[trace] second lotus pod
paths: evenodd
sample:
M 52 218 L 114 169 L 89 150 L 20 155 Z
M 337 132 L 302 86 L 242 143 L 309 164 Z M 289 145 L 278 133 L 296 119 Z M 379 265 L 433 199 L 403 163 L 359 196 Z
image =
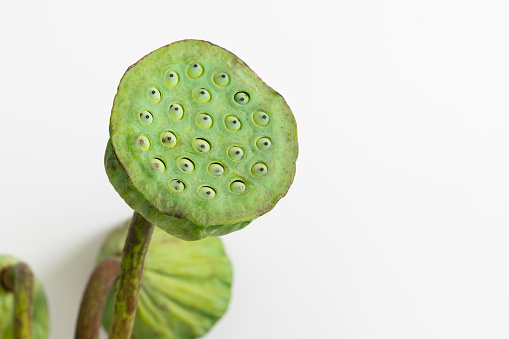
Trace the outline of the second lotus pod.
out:
M 136 339 L 189 339 L 203 336 L 218 320 L 225 312 L 229 304 L 232 279 L 232 267 L 219 238 L 207 238 L 197 242 L 189 242 L 173 237 L 156 227 L 146 256 L 142 282 L 132 337 Z M 127 225 L 111 232 L 101 249 L 98 258 L 98 262 L 110 257 L 120 257 L 125 241 L 128 229 Z M 112 287 L 103 314 L 103 325 L 105 329 L 110 330 L 113 313 L 115 291 Z
M 33 298 L 32 302 L 33 314 L 30 320 L 32 325 L 31 330 L 33 339 L 46 339 L 49 335 L 50 321 L 48 308 L 46 298 L 41 284 L 37 278 L 33 278 Z M 0 284 L 0 338 L 5 339 L 13 338 L 14 328 L 15 299 L 14 292 L 2 284 Z M 1 272 L 22 262 L 18 258 L 6 255 L 0 255 L 0 272 Z M 21 305 L 25 307 L 28 305 Z

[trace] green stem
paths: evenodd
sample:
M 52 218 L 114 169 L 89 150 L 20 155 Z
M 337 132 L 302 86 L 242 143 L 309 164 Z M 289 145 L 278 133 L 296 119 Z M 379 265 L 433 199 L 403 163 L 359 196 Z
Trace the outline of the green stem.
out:
M 14 310 L 13 319 L 14 323 L 13 334 L 13 339 L 32 339 L 32 333 L 33 302 L 34 284 L 34 276 L 30 268 L 27 264 L 21 262 L 4 270 L 1 275 L 2 277 L 2 285 L 9 291 L 14 292 Z
M 115 258 L 107 258 L 100 262 L 96 267 L 89 280 L 82 299 L 75 334 L 75 339 L 97 339 L 99 336 L 99 331 L 101 323 L 104 306 L 106 300 L 112 285 L 118 277 L 120 266 L 120 260 Z
M 145 257 L 151 238 L 154 226 L 146 220 L 139 213 L 135 212 L 130 226 L 123 252 L 117 288 L 115 306 L 112 327 L 110 331 L 109 339 L 130 339 L 131 335 L 137 307 Z

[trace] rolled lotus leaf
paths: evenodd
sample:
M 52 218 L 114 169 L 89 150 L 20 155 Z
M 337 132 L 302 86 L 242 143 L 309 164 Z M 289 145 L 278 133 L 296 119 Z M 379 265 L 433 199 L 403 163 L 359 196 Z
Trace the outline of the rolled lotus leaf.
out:
M 50 321 L 48 308 L 45 294 L 41 285 L 37 278 L 36 278 L 34 282 L 33 307 L 32 332 L 34 339 L 46 339 L 49 335 Z M 0 338 L 13 338 L 14 322 L 13 324 L 14 304 L 14 293 L 4 289 L 1 283 L 0 286 Z M 21 261 L 11 256 L 4 255 L 0 255 L 0 272 L 21 262 Z
M 224 250 L 221 240 L 217 237 L 207 238 L 197 242 L 184 241 L 174 237 L 156 227 L 146 256 L 138 306 L 132 335 L 133 339 L 184 339 L 202 337 L 218 321 L 227 309 L 230 299 L 232 279 L 232 266 Z M 128 230 L 127 226 L 112 231 L 99 252 L 98 261 L 111 257 L 120 257 L 123 249 Z M 103 316 L 103 326 L 108 332 L 111 327 L 116 293 L 112 287 L 105 306 Z
M 173 235 L 186 240 L 196 240 L 211 235 L 223 235 L 247 226 L 251 221 L 269 211 L 287 192 L 293 181 L 298 150 L 296 122 L 292 113 L 282 96 L 267 85 L 240 59 L 225 49 L 204 41 L 184 40 L 160 48 L 147 55 L 129 68 L 121 79 L 113 105 L 110 123 L 110 137 L 105 156 L 105 166 L 110 181 L 116 190 L 129 205 L 149 221 Z

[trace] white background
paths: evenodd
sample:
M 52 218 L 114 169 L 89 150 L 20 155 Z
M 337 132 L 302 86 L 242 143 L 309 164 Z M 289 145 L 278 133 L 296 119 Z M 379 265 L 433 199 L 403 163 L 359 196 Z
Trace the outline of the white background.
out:
M 30 263 L 45 286 L 50 301 L 53 339 L 72 338 L 80 297 L 106 232 L 130 216 L 131 211 L 110 185 L 103 168 L 103 154 L 108 136 L 109 113 L 119 80 L 126 68 L 148 52 L 184 37 L 208 40 L 229 50 L 245 61 L 262 79 L 285 97 L 298 122 L 300 151 L 296 179 L 286 198 L 271 212 L 241 231 L 222 238 L 236 270 L 230 310 L 205 338 L 212 339 L 340 338 L 349 339 L 509 338 L 509 296 L 509 160 L 509 9 L 504 1 L 257 1 L 250 2 L 190 1 L 0 1 L 0 132 L 1 144 L 0 189 L 0 253 L 15 255 Z

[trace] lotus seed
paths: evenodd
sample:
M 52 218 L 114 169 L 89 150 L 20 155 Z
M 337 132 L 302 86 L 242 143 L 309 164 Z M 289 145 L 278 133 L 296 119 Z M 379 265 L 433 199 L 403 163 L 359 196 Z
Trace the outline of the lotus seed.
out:
M 172 119 L 177 120 L 181 120 L 183 116 L 184 112 L 184 111 L 183 107 L 179 104 L 171 104 L 169 108 L 169 114 Z
M 204 186 L 199 189 L 199 194 L 205 198 L 210 199 L 214 198 L 216 194 L 215 190 L 210 187 Z
M 254 176 L 259 177 L 265 176 L 267 173 L 267 166 L 263 163 L 259 162 L 259 163 L 254 164 L 251 169 L 251 172 Z
M 263 112 L 256 112 L 253 116 L 253 120 L 257 125 L 261 126 L 265 126 L 269 123 L 270 119 L 267 113 Z
M 244 155 L 244 152 L 242 148 L 237 146 L 233 146 L 228 150 L 228 154 L 229 158 L 235 161 L 239 161 L 243 159 Z
M 241 181 L 233 181 L 230 186 L 230 190 L 234 193 L 243 193 L 245 190 L 245 184 Z
M 166 86 L 170 87 L 170 88 L 175 86 L 177 85 L 179 81 L 179 77 L 177 73 L 174 71 L 170 71 L 166 74 L 165 78 L 165 82 Z
M 231 131 L 239 131 L 242 125 L 237 117 L 230 115 L 225 118 L 225 124 L 227 129 Z
M 153 122 L 153 117 L 151 113 L 147 111 L 143 111 L 139 113 L 139 117 L 142 124 L 146 126 L 150 126 Z
M 250 99 L 249 95 L 245 92 L 239 92 L 234 95 L 234 100 L 239 104 L 244 105 L 248 103 Z
M 202 104 L 208 103 L 211 99 L 211 95 L 209 91 L 205 89 L 201 88 L 200 89 L 196 89 L 193 94 L 194 99 L 199 103 Z
M 193 162 L 189 159 L 185 158 L 181 158 L 178 163 L 181 170 L 188 173 L 193 172 L 195 167 Z
M 208 170 L 209 174 L 216 177 L 221 176 L 224 172 L 224 168 L 221 164 L 217 163 L 213 163 L 209 165 Z
M 212 127 L 213 121 L 211 116 L 205 113 L 202 113 L 197 116 L 197 123 L 200 127 L 205 129 L 209 129 Z
M 184 190 L 186 186 L 185 185 L 181 180 L 177 179 L 171 179 L 169 183 L 170 188 L 171 188 L 176 191 L 182 191 Z
M 177 139 L 174 133 L 167 131 L 163 133 L 161 137 L 161 140 L 164 146 L 169 148 L 173 148 L 175 147 L 177 143 Z
M 213 79 L 214 79 L 215 84 L 221 87 L 226 87 L 229 83 L 229 77 L 226 73 L 222 72 L 215 74 Z
M 154 170 L 159 173 L 163 173 L 165 171 L 166 167 L 164 163 L 161 159 L 155 158 L 150 160 L 151 164 Z
M 200 77 L 203 73 L 203 68 L 200 64 L 196 63 L 194 63 L 190 65 L 187 70 L 187 73 L 189 77 L 195 79 Z
M 150 148 L 150 142 L 148 138 L 144 136 L 139 136 L 137 140 L 137 145 L 140 150 L 145 152 L 146 151 Z
M 210 143 L 206 140 L 202 139 L 195 139 L 193 142 L 193 148 L 197 151 L 202 153 L 206 153 L 210 151 L 211 147 Z
M 160 102 L 161 100 L 161 94 L 158 89 L 154 88 L 155 87 L 150 87 L 148 91 L 150 101 L 156 104 Z
M 258 149 L 262 151 L 266 151 L 270 149 L 271 147 L 271 140 L 266 137 L 262 137 L 256 141 L 256 145 Z

